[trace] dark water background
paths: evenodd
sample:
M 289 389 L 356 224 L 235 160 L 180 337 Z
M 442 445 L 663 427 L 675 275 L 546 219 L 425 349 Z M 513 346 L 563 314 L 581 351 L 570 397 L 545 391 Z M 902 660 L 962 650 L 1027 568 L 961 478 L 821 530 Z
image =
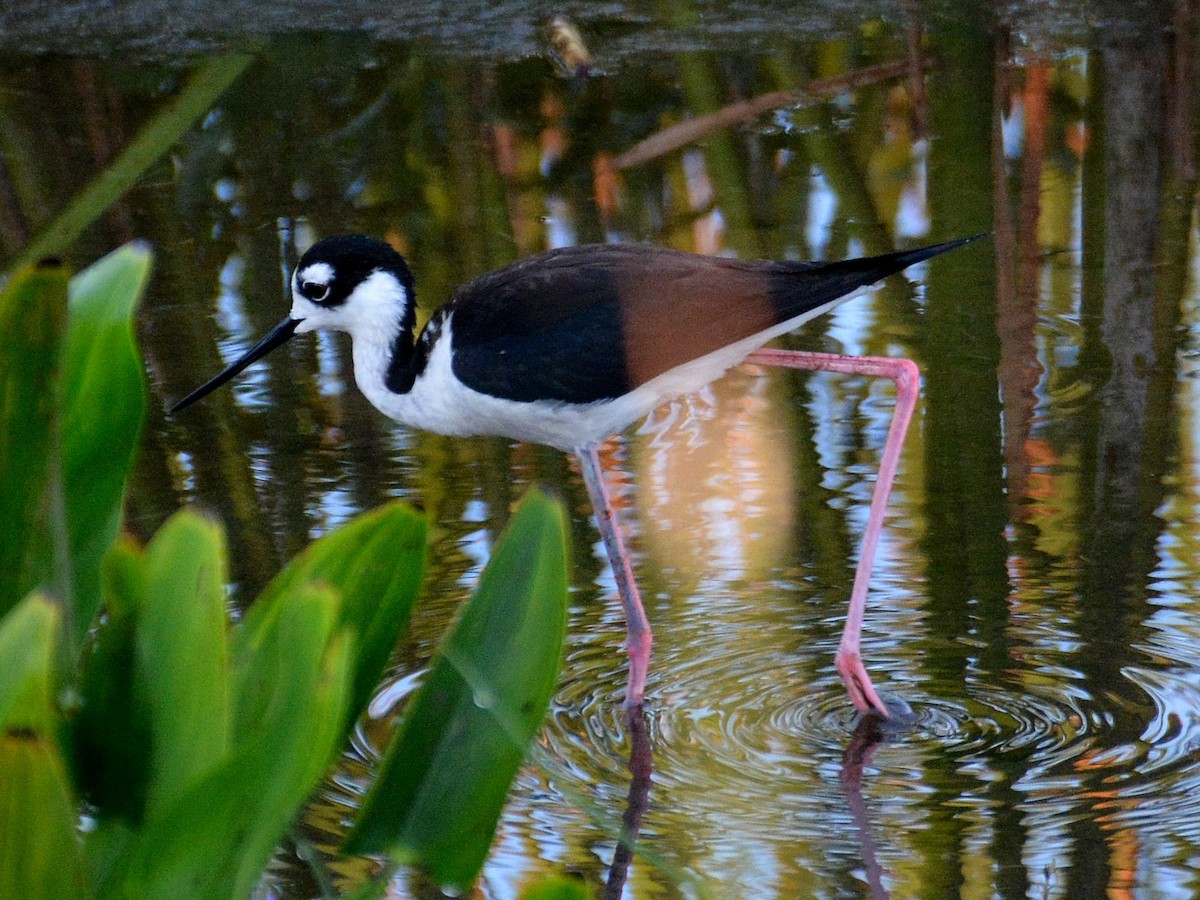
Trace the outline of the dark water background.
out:
M 660 411 L 607 448 L 657 641 L 647 695 L 653 781 L 625 896 L 1200 897 L 1200 308 L 1193 274 L 1198 100 L 1195 3 L 1164 4 L 630 4 L 30 3 L 0 9 L 0 241 L 7 259 L 164 104 L 203 55 L 268 36 L 257 61 L 195 130 L 77 245 L 78 266 L 132 236 L 152 239 L 159 255 L 139 326 L 154 398 L 130 501 L 130 526 L 146 537 L 180 504 L 204 504 L 225 521 L 235 553 L 234 602 L 244 602 L 310 538 L 393 495 L 423 505 L 435 523 L 428 592 L 358 740 L 301 829 L 345 889 L 370 866 L 331 855 L 377 751 L 526 484 L 546 483 L 570 505 L 575 559 L 568 655 L 550 720 L 513 793 L 479 893 L 512 898 L 535 872 L 573 871 L 604 884 L 631 789 L 629 728 L 621 715 L 623 625 L 580 479 L 565 456 L 543 448 L 412 433 L 381 418 L 353 388 L 346 342 L 298 339 L 238 383 L 174 420 L 163 411 L 284 315 L 284 274 L 300 250 L 322 235 L 354 229 L 391 239 L 408 255 L 426 314 L 465 279 L 550 245 L 628 239 L 745 256 L 831 259 L 993 229 L 994 240 L 933 261 L 788 339 L 797 348 L 911 356 L 923 367 L 923 401 L 907 442 L 869 603 L 863 648 L 879 689 L 912 705 L 916 723 L 875 745 L 860 734 L 832 664 L 893 392 L 868 380 L 739 369 L 702 396 Z M 708 133 L 685 147 L 624 168 L 622 154 L 661 129 L 764 94 L 894 61 L 894 74 Z M 543 23 L 560 11 L 573 15 L 597 61 L 592 77 L 564 79 L 549 60 Z M 318 895 L 309 867 L 286 847 L 264 891 L 280 898 Z M 430 896 L 435 889 L 404 873 L 396 894 Z

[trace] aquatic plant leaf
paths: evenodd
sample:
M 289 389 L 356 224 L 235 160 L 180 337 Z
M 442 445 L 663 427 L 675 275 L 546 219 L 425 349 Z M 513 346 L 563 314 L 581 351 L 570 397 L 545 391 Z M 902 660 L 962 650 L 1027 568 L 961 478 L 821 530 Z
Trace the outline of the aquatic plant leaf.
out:
M 365 708 L 382 676 L 391 652 L 406 629 L 421 586 L 427 557 L 425 517 L 399 500 L 358 516 L 312 544 L 271 582 L 251 607 L 238 634 L 235 653 L 257 641 L 259 630 L 273 605 L 301 584 L 319 582 L 334 586 L 342 597 L 339 626 L 349 628 L 354 635 L 354 684 L 346 724 L 347 730 Z M 252 705 L 239 710 L 239 731 L 253 726 L 258 714 Z
M 56 439 L 58 362 L 67 324 L 67 277 L 58 266 L 45 266 L 18 273 L 0 294 L 0 442 L 0 616 L 9 611 L 37 584 L 52 586 L 60 592 L 69 588 L 64 554 L 60 561 L 55 574 L 50 534 L 42 525 L 51 500 L 50 485 L 55 476 L 58 447 Z M 65 526 L 61 519 L 61 504 L 55 504 L 52 514 L 60 515 L 60 535 Z
M 100 599 L 100 571 L 103 558 L 119 534 L 123 497 L 145 415 L 146 397 L 143 366 L 134 335 L 134 314 L 150 274 L 152 255 L 147 245 L 135 242 L 111 253 L 75 276 L 70 282 L 68 326 L 62 361 L 62 411 L 61 432 L 63 492 L 67 517 L 76 640 L 81 640 L 93 621 Z
M 151 768 L 151 712 L 145 692 L 138 688 L 136 629 L 147 592 L 145 555 L 132 539 L 124 538 L 111 549 L 103 565 L 103 595 L 106 614 L 104 623 L 97 629 L 91 648 L 81 661 L 80 705 L 70 722 L 75 774 L 80 792 L 92 806 L 100 823 L 119 816 L 132 825 L 140 824 L 144 814 Z
M 351 637 L 335 631 L 340 600 L 328 587 L 302 585 L 276 605 L 254 653 L 245 659 L 254 672 L 239 683 L 267 696 L 257 728 L 238 742 L 223 762 L 147 820 L 145 828 L 135 835 L 100 892 L 103 897 L 220 898 L 248 896 L 292 820 L 336 755 L 351 679 Z
M 68 283 L 57 266 L 44 266 L 17 276 L 0 297 L 0 331 L 7 337 L 0 352 L 0 383 L 5 401 L 0 408 L 0 603 L 1 613 L 34 586 L 43 585 L 63 600 L 77 642 L 90 626 L 99 602 L 99 563 L 119 531 L 122 497 L 146 406 L 142 364 L 134 343 L 132 317 L 149 273 L 150 253 L 145 247 L 131 244 L 97 262 Z
M 169 518 L 146 548 L 146 595 L 138 616 L 135 640 L 136 694 L 143 698 L 150 717 L 151 743 L 150 778 L 147 800 L 147 817 L 152 817 L 223 760 L 230 746 L 232 699 L 227 623 L 225 607 L 226 557 L 223 532 L 217 524 L 187 509 Z
M 0 897 L 49 898 L 81 896 L 80 843 L 76 832 L 77 812 L 61 750 L 56 739 L 58 716 L 54 704 L 56 646 L 61 622 L 60 609 L 48 598 L 35 592 L 0 621 Z
M 80 842 L 76 831 L 77 813 L 62 755 L 48 732 L 28 729 L 8 729 L 0 733 L 0 897 L 34 900 L 86 896 L 82 889 Z
M 0 731 L 28 731 L 51 732 L 59 720 L 54 701 L 55 686 L 55 650 L 61 617 L 60 609 L 50 598 L 38 593 L 30 595 L 0 621 Z
M 447 637 L 426 681 L 412 701 L 345 847 L 349 853 L 387 852 L 402 862 L 416 862 L 441 884 L 464 889 L 473 884 L 487 854 L 508 790 L 530 741 L 543 721 L 560 665 L 566 622 L 566 529 L 561 506 L 533 490 L 521 504 L 498 543 L 477 590 L 452 633 Z

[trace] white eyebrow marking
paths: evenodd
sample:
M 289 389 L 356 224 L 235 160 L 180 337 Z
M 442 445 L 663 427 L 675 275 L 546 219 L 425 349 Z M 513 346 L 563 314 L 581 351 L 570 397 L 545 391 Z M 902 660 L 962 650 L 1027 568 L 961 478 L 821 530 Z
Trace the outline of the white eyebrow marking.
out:
M 317 262 L 309 265 L 297 274 L 297 280 L 300 285 L 311 282 L 321 284 L 330 284 L 334 275 L 334 268 L 327 263 L 323 262 Z

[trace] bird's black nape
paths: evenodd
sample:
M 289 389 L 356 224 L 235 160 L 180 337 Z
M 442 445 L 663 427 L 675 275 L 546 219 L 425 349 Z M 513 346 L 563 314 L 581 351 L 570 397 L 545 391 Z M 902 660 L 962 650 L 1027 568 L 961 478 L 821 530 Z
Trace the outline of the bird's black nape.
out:
M 241 357 L 219 374 L 193 391 L 173 406 L 169 412 L 173 415 L 206 396 L 233 378 L 250 365 L 263 357 L 272 350 L 284 343 L 292 337 L 301 320 L 287 317 Z

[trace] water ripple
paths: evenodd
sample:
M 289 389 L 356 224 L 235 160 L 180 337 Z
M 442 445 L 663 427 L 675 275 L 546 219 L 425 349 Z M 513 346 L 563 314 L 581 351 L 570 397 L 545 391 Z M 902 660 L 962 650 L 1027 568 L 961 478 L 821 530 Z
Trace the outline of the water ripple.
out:
M 1116 713 L 1103 711 L 1067 687 L 1056 696 L 1002 683 L 972 685 L 964 698 L 929 696 L 910 689 L 908 716 L 898 716 L 884 732 L 884 741 L 948 755 L 963 764 L 992 766 L 1005 757 L 1021 758 L 1025 781 L 1107 769 L 1113 777 L 1143 776 L 1177 764 L 1190 764 L 1200 746 L 1200 685 L 1167 673 L 1129 668 L 1125 675 L 1143 689 L 1153 702 L 1153 714 L 1136 741 L 1116 741 Z M 825 679 L 816 691 L 790 694 L 779 690 L 703 699 L 694 694 L 652 698 L 649 712 L 657 769 L 664 783 L 692 781 L 712 786 L 737 783 L 747 787 L 747 771 L 754 771 L 753 781 L 765 786 L 805 770 L 816 756 L 829 763 L 839 759 L 859 718 L 834 679 Z M 625 723 L 618 699 L 599 682 L 574 677 L 560 690 L 547 732 L 548 747 L 582 779 L 593 780 L 622 767 L 626 750 Z M 742 672 L 746 681 L 756 682 L 752 672 Z

